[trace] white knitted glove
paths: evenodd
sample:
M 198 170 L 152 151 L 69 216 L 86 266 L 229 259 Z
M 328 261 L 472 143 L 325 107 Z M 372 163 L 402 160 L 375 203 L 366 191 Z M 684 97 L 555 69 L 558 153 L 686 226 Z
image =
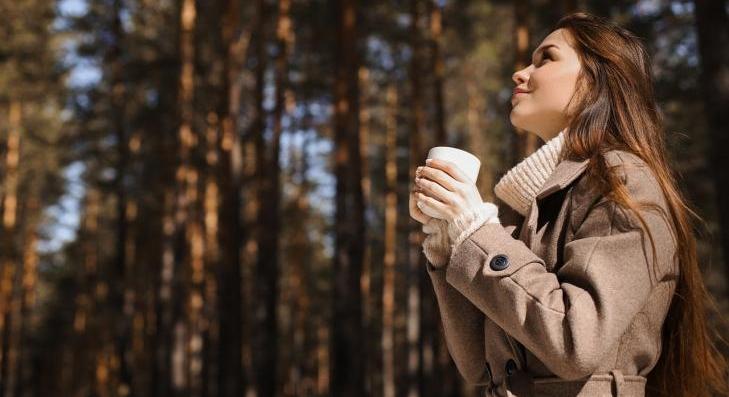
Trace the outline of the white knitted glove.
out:
M 423 251 L 428 261 L 433 267 L 437 268 L 444 267 L 448 261 L 451 251 L 450 242 L 448 232 L 448 225 L 446 221 L 438 218 L 430 218 L 432 219 L 422 226 L 422 231 L 427 235 L 422 244 Z
M 485 223 L 500 223 L 498 216 L 498 208 L 494 203 L 488 202 L 482 202 L 479 206 L 462 211 L 447 225 L 448 236 L 453 243 L 451 246 L 451 250 L 455 249 L 466 239 L 477 230 Z
M 421 227 L 427 235 L 422 244 L 424 254 L 430 263 L 436 268 L 444 267 L 447 263 L 453 250 L 462 242 L 485 223 L 500 223 L 498 216 L 498 207 L 494 204 L 490 202 L 484 202 L 476 207 L 462 212 L 449 223 L 444 219 L 433 218 Z

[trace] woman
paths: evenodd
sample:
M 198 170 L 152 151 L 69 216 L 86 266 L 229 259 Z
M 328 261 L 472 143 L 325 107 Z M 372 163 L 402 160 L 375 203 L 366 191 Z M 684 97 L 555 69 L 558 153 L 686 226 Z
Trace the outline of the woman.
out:
M 545 144 L 506 173 L 494 188 L 499 203 L 482 202 L 478 189 L 452 163 L 434 160 L 418 168 L 410 205 L 411 216 L 422 223 L 427 236 L 423 246 L 440 311 L 449 352 L 467 382 L 484 386 L 486 395 L 549 396 L 701 396 L 727 392 L 727 365 L 711 341 L 704 313 L 710 299 L 702 282 L 689 214 L 696 216 L 685 203 L 667 161 L 663 132 L 653 93 L 649 56 L 638 38 L 618 26 L 589 14 L 577 13 L 562 18 L 533 54 L 532 64 L 512 75 L 515 84 L 510 121 L 517 127 L 539 136 Z

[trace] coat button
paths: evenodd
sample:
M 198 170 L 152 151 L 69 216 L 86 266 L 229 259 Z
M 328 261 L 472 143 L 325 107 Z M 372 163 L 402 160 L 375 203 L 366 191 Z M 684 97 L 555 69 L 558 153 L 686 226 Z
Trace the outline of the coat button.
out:
M 516 372 L 517 368 L 517 366 L 514 360 L 513 359 L 509 359 L 506 364 L 505 369 L 507 376 L 511 376 L 512 375 Z
M 498 271 L 506 269 L 509 265 L 509 261 L 507 257 L 504 255 L 499 254 L 493 257 L 490 262 L 490 266 L 492 270 Z

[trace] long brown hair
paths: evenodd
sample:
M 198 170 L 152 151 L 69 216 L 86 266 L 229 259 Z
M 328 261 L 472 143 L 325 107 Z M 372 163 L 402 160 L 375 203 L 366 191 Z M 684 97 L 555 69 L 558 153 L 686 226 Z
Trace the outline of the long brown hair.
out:
M 555 29 L 564 28 L 570 33 L 568 38 L 578 54 L 582 66 L 575 95 L 569 109 L 570 121 L 565 139 L 565 156 L 583 160 L 589 158 L 588 174 L 596 177 L 616 203 L 636 214 L 647 231 L 647 225 L 637 209 L 656 206 L 634 203 L 616 173 L 607 167 L 604 155 L 607 150 L 620 149 L 635 154 L 645 161 L 653 172 L 665 195 L 677 245 L 676 258 L 680 267 L 676 288 L 662 331 L 662 350 L 660 358 L 648 376 L 647 395 L 687 397 L 702 396 L 717 393 L 729 395 L 727 383 L 727 362 L 714 344 L 714 337 L 725 342 L 717 332 L 712 333 L 707 323 L 706 309 L 717 309 L 704 284 L 696 251 L 696 241 L 689 215 L 703 221 L 688 205 L 678 186 L 667 156 L 662 119 L 654 97 L 650 58 L 640 38 L 616 24 L 602 18 L 585 13 L 579 12 L 562 17 L 555 25 Z M 648 230 L 654 254 L 656 259 L 653 237 Z

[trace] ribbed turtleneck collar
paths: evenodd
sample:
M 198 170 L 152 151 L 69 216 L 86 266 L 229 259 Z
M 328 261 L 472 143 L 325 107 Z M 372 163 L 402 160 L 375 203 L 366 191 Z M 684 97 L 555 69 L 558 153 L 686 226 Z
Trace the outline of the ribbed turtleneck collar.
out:
M 554 170 L 561 159 L 560 155 L 563 147 L 565 130 L 562 130 L 538 149 L 509 170 L 494 187 L 494 194 L 523 216 L 527 214 L 532 201 Z

